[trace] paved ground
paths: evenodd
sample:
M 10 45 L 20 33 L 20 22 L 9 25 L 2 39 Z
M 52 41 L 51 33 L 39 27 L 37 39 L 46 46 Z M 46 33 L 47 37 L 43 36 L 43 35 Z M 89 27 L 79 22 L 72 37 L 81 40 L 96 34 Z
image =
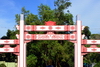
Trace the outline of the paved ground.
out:
M 17 67 L 17 63 L 13 62 L 10 62 L 0 61 L 0 64 L 4 63 L 7 67 Z

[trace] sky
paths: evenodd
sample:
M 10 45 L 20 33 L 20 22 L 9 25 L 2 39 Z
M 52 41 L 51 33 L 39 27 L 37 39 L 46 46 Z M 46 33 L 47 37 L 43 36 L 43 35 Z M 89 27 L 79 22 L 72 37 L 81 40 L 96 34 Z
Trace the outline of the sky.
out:
M 15 16 L 16 14 L 20 14 L 21 12 L 21 8 L 24 7 L 27 9 L 25 10 L 30 10 L 31 13 L 38 15 L 38 7 L 42 2 L 42 4 L 50 6 L 51 10 L 52 9 L 56 8 L 54 6 L 54 0 L 0 0 L 0 32 L 1 30 L 0 35 L 0 37 L 4 36 L 4 34 L 5 36 L 8 29 L 13 30 L 15 29 L 16 22 L 15 21 Z M 99 27 L 100 23 L 100 16 L 99 18 L 100 14 L 100 0 L 70 0 L 71 4 L 72 3 L 70 7 L 66 10 L 63 11 L 66 12 L 67 12 L 67 10 L 71 11 L 69 12 L 73 14 L 73 21 L 75 22 L 76 15 L 79 15 L 80 17 L 81 22 L 82 20 L 82 25 L 87 26 L 89 26 L 90 30 L 92 34 L 100 34 L 100 30 L 99 32 L 100 26 Z

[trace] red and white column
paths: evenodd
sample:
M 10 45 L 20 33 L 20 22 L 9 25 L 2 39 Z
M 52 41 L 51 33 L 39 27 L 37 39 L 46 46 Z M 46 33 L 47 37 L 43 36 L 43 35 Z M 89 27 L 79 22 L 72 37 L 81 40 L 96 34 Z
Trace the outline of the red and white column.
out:
M 24 57 L 24 15 L 22 13 L 20 16 L 20 58 L 19 56 L 20 60 L 19 61 L 20 65 L 19 66 L 21 67 L 25 67 L 24 60 L 25 62 Z
M 17 56 L 18 62 L 17 63 L 17 67 L 20 67 L 20 56 L 19 55 Z
M 78 56 L 77 52 L 78 54 L 77 50 L 78 52 L 77 43 L 74 43 L 74 67 L 78 67 L 78 63 L 77 65 L 78 62 L 77 61 L 78 57 L 77 54 Z
M 79 20 L 77 20 L 77 37 L 76 35 L 77 39 L 77 48 L 76 52 L 75 52 L 77 57 L 78 57 L 75 63 L 76 64 L 75 67 L 77 64 L 77 67 L 81 67 L 81 39 L 82 41 L 81 32 L 82 28 L 81 27 L 81 21 Z
M 23 67 L 26 67 L 26 43 L 24 43 L 24 64 L 25 66 Z
M 83 56 L 81 56 L 81 67 L 83 67 Z

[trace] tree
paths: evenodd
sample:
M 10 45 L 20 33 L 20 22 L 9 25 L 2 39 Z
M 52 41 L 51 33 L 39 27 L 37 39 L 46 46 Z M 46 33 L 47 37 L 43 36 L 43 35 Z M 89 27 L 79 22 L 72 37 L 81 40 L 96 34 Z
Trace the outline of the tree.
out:
M 4 64 L 0 64 L 0 67 L 6 67 L 6 65 Z
M 73 44 L 67 41 L 46 41 L 48 40 L 44 41 L 38 41 L 34 40 L 27 44 L 27 60 L 28 58 L 27 65 L 30 67 L 45 67 L 47 65 L 54 65 L 56 67 L 68 66 L 73 67 L 73 53 L 74 55 L 73 51 L 74 53 L 73 46 L 74 48 Z M 38 10 L 39 14 L 37 15 L 32 14 L 30 11 L 25 9 L 25 7 L 22 8 L 21 13 L 25 15 L 25 24 L 28 25 L 43 25 L 45 21 L 53 21 L 57 22 L 58 25 L 66 25 L 73 24 L 73 16 L 70 12 L 66 13 L 65 14 L 63 10 L 68 9 L 68 8 L 71 4 L 68 0 L 64 1 L 66 0 L 58 0 L 54 2 L 56 3 L 54 4 L 58 7 L 54 10 L 51 10 L 51 8 L 49 6 L 41 4 L 42 5 L 38 6 Z M 14 34 L 17 33 L 19 32 L 17 31 L 14 33 L 14 31 L 12 31 L 8 30 L 7 36 L 10 38 L 14 38 L 16 37 L 12 37 L 10 36 Z M 20 19 L 20 15 L 18 14 L 16 14 L 15 17 L 16 17 L 15 19 L 17 24 L 19 24 Z M 28 32 L 28 33 L 32 34 L 36 34 L 47 33 L 45 32 L 37 32 L 33 31 L 35 32 Z M 59 34 L 60 33 L 66 34 L 65 33 L 67 32 L 55 32 Z M 32 62 L 33 62 L 34 60 L 34 63 L 29 63 Z
M 84 38 L 90 39 L 91 33 L 89 30 L 89 28 L 90 27 L 86 26 L 83 31 L 83 35 L 84 33 L 86 37 Z
M 10 39 L 6 36 L 2 36 L 1 39 Z
M 2 36 L 1 39 L 16 39 L 16 35 L 17 31 L 11 30 L 8 29 L 7 34 L 6 32 L 6 36 Z M 15 57 L 16 57 L 14 54 L 10 53 L 4 53 L 4 54 L 6 57 L 5 61 L 14 62 L 15 61 Z M 11 47 L 15 47 L 17 45 L 12 44 L 14 45 L 8 45 Z M 4 45 L 0 45 L 0 47 L 4 47 Z M 1 57 L 3 54 L 2 52 Z
M 63 25 L 66 24 L 73 24 L 73 18 L 72 20 L 73 17 L 71 13 L 70 14 L 69 9 L 67 14 L 66 12 L 65 14 L 64 10 L 67 9 L 69 8 L 67 7 L 71 6 L 71 2 L 68 0 L 56 0 L 54 3 L 56 7 L 55 10 L 55 16 L 58 20 L 57 21 L 58 23 Z
M 16 35 L 17 31 L 11 30 L 8 29 L 7 33 L 6 34 L 9 39 L 16 39 Z
M 99 59 L 100 54 L 98 53 L 90 53 L 84 56 L 84 63 L 90 63 L 88 64 L 94 63 L 98 63 L 97 66 L 99 63 L 100 57 Z M 99 38 L 100 34 L 91 34 L 91 36 L 89 36 L 89 38 L 95 40 L 93 39 L 100 39 L 100 38 Z M 97 47 L 100 47 L 100 45 L 97 45 Z M 90 44 L 89 47 L 91 46 Z
M 32 54 L 28 56 L 27 59 L 27 67 L 35 67 L 35 66 L 37 62 L 37 57 Z
M 91 39 L 100 39 L 100 34 L 91 34 Z
M 93 66 L 95 67 L 99 67 L 100 65 L 100 61 L 95 65 Z
M 51 8 L 49 6 L 41 4 L 42 5 L 38 6 L 38 12 L 39 10 L 38 14 L 39 12 L 39 18 L 42 23 L 46 22 L 47 21 L 56 21 L 56 19 L 54 15 L 54 10 L 51 10 Z

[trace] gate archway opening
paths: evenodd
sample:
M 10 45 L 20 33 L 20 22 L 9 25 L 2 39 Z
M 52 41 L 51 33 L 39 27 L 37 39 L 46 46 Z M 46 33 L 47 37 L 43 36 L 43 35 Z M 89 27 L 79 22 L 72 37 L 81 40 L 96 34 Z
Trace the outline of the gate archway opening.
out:
M 17 67 L 18 63 L 17 64 L 18 60 L 17 55 L 16 55 L 12 53 L 1 53 L 0 56 L 0 64 L 3 64 L 7 66 L 8 67 L 10 66 Z

